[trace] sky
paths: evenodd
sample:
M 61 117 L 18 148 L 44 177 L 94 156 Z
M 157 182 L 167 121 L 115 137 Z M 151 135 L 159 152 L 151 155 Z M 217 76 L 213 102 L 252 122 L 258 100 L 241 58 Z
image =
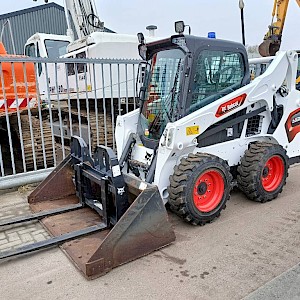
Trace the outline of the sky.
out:
M 142 0 L 95 0 L 99 17 L 104 22 L 106 27 L 111 29 L 119 33 L 134 34 L 138 32 L 147 32 L 145 27 L 152 24 L 157 26 L 156 36 L 166 37 L 174 33 L 174 22 L 178 20 L 182 20 L 187 24 L 191 26 L 192 34 L 198 36 L 206 36 L 209 31 L 215 31 L 218 38 L 236 41 L 241 41 L 241 28 L 239 2 L 238 0 L 155 0 L 148 1 Z M 245 22 L 246 44 L 251 45 L 256 45 L 261 43 L 271 21 L 272 15 L 273 0 L 244 0 L 245 5 L 244 12 Z M 291 0 L 289 6 L 283 36 L 282 49 L 300 49 L 300 42 L 297 31 L 300 26 L 300 9 L 297 5 L 295 0 Z M 2 1 L 0 8 L 0 14 L 6 13 L 43 4 L 44 0 L 16 0 Z M 49 2 L 55 2 L 62 5 L 64 0 L 57 0 L 53 1 L 49 0 Z

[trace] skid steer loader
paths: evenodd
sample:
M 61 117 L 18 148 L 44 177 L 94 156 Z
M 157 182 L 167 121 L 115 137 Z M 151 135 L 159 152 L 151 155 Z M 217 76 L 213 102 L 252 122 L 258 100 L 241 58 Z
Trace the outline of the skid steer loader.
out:
M 247 197 L 258 202 L 270 201 L 278 196 L 286 182 L 289 165 L 300 161 L 300 93 L 295 88 L 295 80 L 298 58 L 295 51 L 280 52 L 263 75 L 250 82 L 248 60 L 244 46 L 235 42 L 184 35 L 184 22 L 177 22 L 175 26 L 177 34 L 167 39 L 146 44 L 143 35 L 139 34 L 139 52 L 145 62 L 141 63 L 139 76 L 143 83 L 139 93 L 140 108 L 117 118 L 116 130 L 117 155 L 108 147 L 98 146 L 93 156 L 89 156 L 87 146 L 81 138 L 73 137 L 71 153 L 29 197 L 28 201 L 35 214 L 28 217 L 20 217 L 10 222 L 2 222 L 1 226 L 38 218 L 54 237 L 48 241 L 26 246 L 12 252 L 2 253 L 1 259 L 58 244 L 89 279 L 104 274 L 114 267 L 149 253 L 174 241 L 175 235 L 169 222 L 164 204 L 168 202 L 171 210 L 188 222 L 195 225 L 204 225 L 219 216 L 229 198 L 232 187 L 237 184 Z

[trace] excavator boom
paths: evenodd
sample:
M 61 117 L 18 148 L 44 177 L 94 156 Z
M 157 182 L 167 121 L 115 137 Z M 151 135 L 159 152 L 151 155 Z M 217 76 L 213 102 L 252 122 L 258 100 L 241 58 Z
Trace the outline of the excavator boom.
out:
M 274 56 L 280 48 L 283 30 L 289 2 L 289 0 L 274 0 L 274 4 L 272 14 L 272 21 L 267 32 L 264 37 L 264 41 L 259 45 L 259 52 L 263 57 L 270 56 Z M 300 8 L 300 0 L 296 0 L 296 1 Z M 274 17 L 276 18 L 274 22 Z

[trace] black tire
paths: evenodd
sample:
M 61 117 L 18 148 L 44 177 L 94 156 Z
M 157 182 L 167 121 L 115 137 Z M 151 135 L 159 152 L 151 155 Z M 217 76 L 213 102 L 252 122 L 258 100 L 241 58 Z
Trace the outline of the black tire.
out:
M 282 191 L 283 187 L 286 183 L 286 179 L 288 176 L 288 172 L 289 164 L 285 149 L 281 145 L 263 142 L 250 143 L 249 149 L 245 151 L 245 153 L 238 168 L 238 173 L 237 180 L 239 189 L 250 199 L 259 202 L 266 202 L 275 199 Z
M 232 177 L 229 166 L 225 161 L 218 157 L 210 154 L 200 153 L 195 154 L 189 154 L 187 158 L 182 158 L 180 164 L 174 168 L 174 174 L 170 176 L 170 185 L 168 189 L 170 209 L 186 221 L 194 225 L 203 225 L 219 216 L 222 209 L 226 208 L 226 203 L 230 196 Z M 215 193 L 210 194 L 209 185 L 211 185 Z M 206 199 L 200 200 L 203 196 L 207 196 Z M 208 203 L 206 205 L 202 203 L 203 201 Z M 208 181 L 203 178 L 208 178 Z

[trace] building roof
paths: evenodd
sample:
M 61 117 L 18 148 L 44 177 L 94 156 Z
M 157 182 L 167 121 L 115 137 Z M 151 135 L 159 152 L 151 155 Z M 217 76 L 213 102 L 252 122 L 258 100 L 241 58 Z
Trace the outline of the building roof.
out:
M 17 16 L 28 13 L 34 12 L 40 10 L 51 8 L 53 7 L 62 11 L 64 11 L 64 8 L 56 3 L 53 2 L 45 4 L 41 5 L 40 5 L 25 9 L 20 10 L 13 12 L 8 13 L 0 15 L 0 20 L 11 18 Z M 105 27 L 104 26 L 105 31 L 112 33 L 116 33 L 115 32 Z
M 20 10 L 13 12 L 8 13 L 0 15 L 0 20 L 13 17 L 27 13 L 33 12 L 36 11 L 43 9 L 45 9 L 53 7 L 58 9 L 64 11 L 64 8 L 61 6 L 53 2 L 52 2 L 50 3 L 49 3 L 32 7 L 30 8 Z

